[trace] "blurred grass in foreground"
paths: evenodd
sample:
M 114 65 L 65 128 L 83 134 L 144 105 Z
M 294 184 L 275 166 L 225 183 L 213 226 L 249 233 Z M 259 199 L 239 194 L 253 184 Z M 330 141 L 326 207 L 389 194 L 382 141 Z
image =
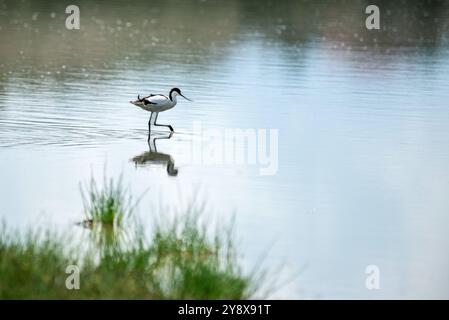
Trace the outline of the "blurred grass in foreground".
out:
M 91 218 L 100 217 L 94 224 L 88 224 L 88 243 L 76 240 L 70 233 L 60 234 L 51 231 L 40 229 L 21 232 L 12 230 L 3 224 L 0 234 L 0 299 L 243 299 L 250 298 L 257 292 L 253 275 L 246 275 L 242 272 L 238 262 L 231 235 L 231 227 L 224 228 L 211 232 L 206 224 L 201 222 L 201 211 L 189 209 L 172 219 L 164 219 L 154 224 L 152 236 L 145 236 L 140 223 L 125 213 L 133 211 L 127 206 L 132 203 L 126 192 L 122 189 L 120 180 L 116 184 L 111 179 L 101 191 L 92 180 L 88 206 Z M 66 268 L 71 265 L 79 266 L 80 273 L 80 290 L 70 290 L 66 288 Z M 117 224 L 117 217 L 128 218 L 127 223 Z

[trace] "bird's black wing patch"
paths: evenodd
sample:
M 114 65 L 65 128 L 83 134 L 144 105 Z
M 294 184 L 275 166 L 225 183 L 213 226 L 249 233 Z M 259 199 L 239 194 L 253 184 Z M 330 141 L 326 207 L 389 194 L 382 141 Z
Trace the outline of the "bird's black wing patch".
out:
M 155 94 L 150 94 L 146 96 L 140 99 L 146 99 L 157 95 Z
M 143 98 L 144 105 L 153 104 L 157 104 L 155 103 L 154 103 L 148 100 L 144 99 Z

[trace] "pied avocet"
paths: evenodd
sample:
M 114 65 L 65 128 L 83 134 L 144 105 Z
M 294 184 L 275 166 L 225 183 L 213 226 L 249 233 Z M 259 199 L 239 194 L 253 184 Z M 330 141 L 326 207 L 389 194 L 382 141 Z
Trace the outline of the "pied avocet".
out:
M 147 111 L 151 112 L 150 118 L 148 124 L 149 130 L 151 133 L 151 121 L 154 113 L 156 113 L 154 122 L 154 126 L 164 126 L 169 128 L 171 132 L 174 132 L 172 125 L 164 125 L 156 123 L 159 112 L 163 112 L 172 108 L 177 104 L 177 99 L 175 98 L 179 95 L 187 100 L 192 101 L 186 97 L 182 94 L 180 88 L 171 89 L 168 97 L 162 94 L 151 94 L 147 96 L 142 98 L 138 94 L 137 100 L 129 102 Z

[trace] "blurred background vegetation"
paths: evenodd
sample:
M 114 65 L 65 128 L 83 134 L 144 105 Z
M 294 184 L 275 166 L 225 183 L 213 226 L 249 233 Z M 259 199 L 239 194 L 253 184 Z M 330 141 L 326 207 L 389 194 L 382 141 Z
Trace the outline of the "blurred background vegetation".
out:
M 25 0 L 21 1 L 1 0 L 0 5 L 0 59 L 3 72 L 33 64 L 38 64 L 49 68 L 69 63 L 73 66 L 110 64 L 125 59 L 156 59 L 158 52 L 164 52 L 172 62 L 178 61 L 187 62 L 191 59 L 206 59 L 226 53 L 226 48 L 241 40 L 242 35 L 264 40 L 267 46 L 280 45 L 300 45 L 312 41 L 320 41 L 332 45 L 356 48 L 372 48 L 379 47 L 383 50 L 403 46 L 417 46 L 436 47 L 448 41 L 449 22 L 446 18 L 449 10 L 449 2 L 441 0 L 417 1 L 390 1 L 380 0 L 375 2 L 381 9 L 381 19 L 382 31 L 368 32 L 365 27 L 365 8 L 373 1 L 345 1 L 341 0 L 321 1 L 275 1 L 271 0 L 227 1 L 177 0 L 157 1 L 77 1 L 81 14 L 81 30 L 70 31 L 65 28 L 65 3 L 58 1 Z M 188 55 L 199 50 L 204 54 L 200 57 Z

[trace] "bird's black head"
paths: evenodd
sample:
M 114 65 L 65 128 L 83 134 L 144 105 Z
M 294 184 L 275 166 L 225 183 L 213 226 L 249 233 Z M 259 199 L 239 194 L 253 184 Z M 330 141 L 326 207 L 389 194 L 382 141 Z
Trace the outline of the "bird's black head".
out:
M 189 99 L 182 94 L 180 89 L 175 87 L 170 90 L 170 92 L 169 96 L 170 100 L 173 100 L 173 97 L 177 97 L 175 96 L 179 95 L 186 99 L 186 100 L 193 101 Z
M 170 91 L 169 96 L 172 101 L 172 97 L 174 96 L 172 96 L 175 91 L 176 93 L 181 95 L 181 91 L 180 89 L 175 87 L 176 88 L 172 88 Z
M 170 93 L 174 92 L 178 92 L 176 93 L 181 94 L 181 90 L 179 88 L 175 87 L 176 88 L 172 88 L 170 92 Z

